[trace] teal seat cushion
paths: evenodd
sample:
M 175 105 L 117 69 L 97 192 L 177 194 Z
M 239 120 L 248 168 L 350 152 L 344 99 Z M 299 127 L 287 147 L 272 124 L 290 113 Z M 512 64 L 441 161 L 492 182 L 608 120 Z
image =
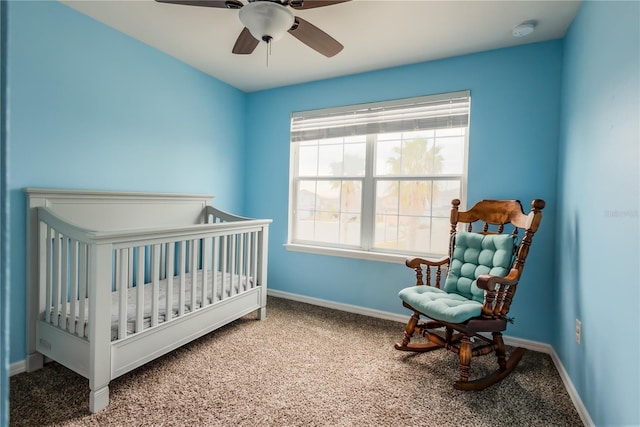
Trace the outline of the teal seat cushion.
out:
M 481 316 L 482 303 L 464 297 L 458 294 L 450 294 L 440 289 L 429 286 L 423 285 L 405 288 L 398 293 L 399 297 L 412 307 L 424 314 L 433 319 L 454 323 L 461 323 L 473 317 Z
M 508 273 L 511 266 L 514 252 L 515 237 L 510 235 L 486 235 L 464 232 L 459 232 L 454 236 L 455 243 L 448 274 L 442 290 L 429 286 L 414 286 L 400 290 L 399 297 L 412 307 L 429 317 L 433 319 L 454 323 L 461 323 L 473 317 L 480 316 L 485 291 L 477 287 L 476 281 L 479 276 L 485 274 L 504 276 Z

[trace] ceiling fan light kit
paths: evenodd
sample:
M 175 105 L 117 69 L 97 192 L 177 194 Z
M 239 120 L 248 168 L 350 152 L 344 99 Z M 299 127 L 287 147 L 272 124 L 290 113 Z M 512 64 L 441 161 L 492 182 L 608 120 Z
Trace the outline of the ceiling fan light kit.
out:
M 294 25 L 294 15 L 289 9 L 277 3 L 269 2 L 253 2 L 242 7 L 239 11 L 239 18 L 243 25 L 248 28 L 252 36 L 258 40 L 269 42 L 278 40 Z

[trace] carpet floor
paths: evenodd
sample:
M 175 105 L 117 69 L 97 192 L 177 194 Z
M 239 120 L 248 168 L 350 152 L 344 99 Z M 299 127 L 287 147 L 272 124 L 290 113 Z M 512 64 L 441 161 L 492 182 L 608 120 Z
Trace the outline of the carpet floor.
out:
M 421 354 L 399 352 L 392 345 L 401 339 L 405 325 L 396 322 L 377 319 L 269 296 L 266 321 L 259 321 L 251 314 L 110 382 L 110 405 L 96 415 L 88 412 L 89 381 L 53 361 L 36 372 L 16 374 L 10 380 L 10 426 L 178 426 L 187 425 L 210 426 L 562 426 L 583 426 L 580 418 L 548 354 L 527 351 L 515 371 L 500 383 L 477 393 L 454 390 L 451 383 L 458 378 L 457 356 L 444 350 Z M 495 357 L 489 355 L 473 359 L 471 378 L 496 369 Z

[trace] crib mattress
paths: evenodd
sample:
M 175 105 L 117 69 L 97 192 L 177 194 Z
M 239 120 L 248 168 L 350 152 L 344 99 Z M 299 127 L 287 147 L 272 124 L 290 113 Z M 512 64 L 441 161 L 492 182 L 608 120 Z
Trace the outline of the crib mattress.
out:
M 233 295 L 241 293 L 254 287 L 253 278 L 244 276 L 233 275 L 226 273 L 207 271 L 206 306 Z M 172 297 L 172 308 L 171 318 L 178 317 L 180 305 L 180 276 L 175 276 L 173 280 L 167 279 L 160 280 L 158 284 L 158 324 L 165 322 L 167 318 L 167 297 L 169 285 L 173 282 L 171 287 Z M 136 327 L 137 311 L 138 287 L 127 288 L 127 336 L 141 329 Z M 119 330 L 120 291 L 113 291 L 111 301 L 111 341 L 123 338 L 118 336 Z M 148 283 L 143 286 L 144 296 L 143 329 L 151 327 L 152 303 L 152 284 Z M 191 273 L 186 273 L 185 277 L 184 296 L 182 300 L 184 313 L 192 312 L 192 294 L 193 286 Z M 59 321 L 64 321 L 69 325 L 70 320 L 75 322 L 77 336 L 88 337 L 88 320 L 82 326 L 78 316 L 74 320 L 69 316 L 63 320 L 59 313 Z M 195 298 L 195 309 L 202 308 L 202 269 L 196 273 Z M 85 319 L 88 319 L 88 300 L 85 306 Z M 214 296 L 213 281 L 214 273 L 216 287 Z M 67 314 L 71 311 L 70 304 L 67 304 Z

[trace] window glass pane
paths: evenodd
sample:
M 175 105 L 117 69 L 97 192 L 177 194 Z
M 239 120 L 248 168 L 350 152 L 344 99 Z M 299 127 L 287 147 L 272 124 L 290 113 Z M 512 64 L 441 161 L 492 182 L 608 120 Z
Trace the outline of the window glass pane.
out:
M 298 167 L 298 176 L 316 176 L 318 168 L 318 147 L 314 140 L 313 144 L 306 143 L 300 144 L 299 150 Z
M 429 215 L 430 211 L 430 202 L 432 198 L 432 191 L 433 181 L 416 181 L 401 181 L 399 185 L 398 203 L 399 207 L 399 212 L 401 215 L 424 216 Z
M 378 141 L 376 145 L 376 155 L 375 174 L 379 176 L 383 175 L 390 176 L 430 176 L 443 174 L 447 160 L 441 144 L 436 144 L 433 138 L 424 137 L 393 140 Z M 448 169 L 458 169 L 459 174 L 463 164 L 464 145 L 456 144 L 449 151 L 454 153 L 456 157 L 451 160 L 451 165 L 447 164 Z M 424 132 L 414 132 L 411 134 L 427 134 Z
M 296 196 L 296 206 L 297 210 L 306 210 L 311 211 L 315 210 L 316 206 L 316 181 L 306 180 L 300 180 L 298 183 L 298 188 Z
M 314 223 L 315 211 L 311 210 L 298 210 L 297 212 L 295 226 L 295 239 L 300 240 L 305 240 L 309 241 L 314 240 Z
M 365 176 L 366 145 L 363 141 L 359 143 L 346 144 L 344 147 L 344 161 L 342 169 L 343 171 L 343 176 Z
M 340 243 L 345 245 L 360 246 L 361 215 L 354 214 L 342 213 L 340 220 Z
M 362 181 L 351 181 L 345 180 L 341 182 L 341 204 L 340 227 L 340 235 L 339 242 L 342 244 L 359 246 L 360 242 L 361 222 L 362 192 Z
M 315 219 L 315 239 L 319 241 L 336 244 L 344 244 L 358 246 L 360 242 L 360 236 L 362 185 L 361 181 L 333 181 L 318 181 L 318 192 L 316 200 L 318 208 Z
M 374 242 L 374 247 L 378 249 L 392 249 L 410 253 L 416 253 L 445 254 L 448 247 L 449 219 L 452 198 L 460 198 L 460 180 L 437 181 L 431 180 L 418 180 L 398 181 L 376 180 L 376 196 Z M 441 229 L 435 229 L 434 220 Z M 445 242 L 434 241 L 443 237 Z
M 401 164 L 399 173 L 402 175 L 421 175 L 432 174 L 437 172 L 434 168 L 435 161 L 434 156 L 433 140 L 424 138 L 403 140 L 402 149 Z
M 327 212 L 332 214 L 336 214 L 339 212 L 340 204 L 340 181 L 335 181 L 318 181 L 317 185 L 316 204 L 316 208 L 318 211 Z
M 431 214 L 435 217 L 441 217 L 449 219 L 451 206 L 451 201 L 456 198 L 461 198 L 460 180 L 448 180 L 446 181 L 435 181 L 433 188 L 432 210 Z
M 335 244 L 339 243 L 339 237 L 340 223 L 337 213 L 318 212 L 316 219 L 315 226 L 314 240 L 327 243 Z
M 375 220 L 374 243 L 374 247 L 380 249 L 397 249 L 398 243 L 398 217 L 395 215 L 376 215 Z
M 462 174 L 464 167 L 464 136 L 442 138 L 436 139 L 436 151 L 441 155 L 441 173 L 446 174 Z
M 343 175 L 343 148 L 342 144 L 321 145 L 318 148 L 318 176 L 327 176 L 338 177 Z
M 381 181 L 381 180 L 376 183 L 375 210 L 376 215 L 382 215 L 391 214 L 396 215 L 398 212 L 398 195 L 399 181 Z
M 431 244 L 427 251 L 427 252 L 437 254 L 447 254 L 448 252 L 450 235 L 450 222 L 449 218 L 438 218 L 434 217 L 431 221 L 431 239 L 430 237 Z
M 349 181 L 345 180 L 340 182 L 341 212 L 353 214 L 354 213 L 358 214 L 361 212 L 362 198 L 362 183 L 359 181 Z
M 398 229 L 399 233 L 398 245 L 397 249 L 406 251 L 412 253 L 425 253 L 429 252 L 430 235 L 429 218 L 410 216 L 400 216 L 398 220 L 399 225 Z
M 380 138 L 384 135 L 378 135 L 375 152 L 376 152 L 375 175 L 397 175 L 397 171 L 400 169 L 399 160 L 399 154 L 401 151 L 401 139 L 389 139 L 385 140 Z M 394 174 L 394 168 L 396 171 Z

